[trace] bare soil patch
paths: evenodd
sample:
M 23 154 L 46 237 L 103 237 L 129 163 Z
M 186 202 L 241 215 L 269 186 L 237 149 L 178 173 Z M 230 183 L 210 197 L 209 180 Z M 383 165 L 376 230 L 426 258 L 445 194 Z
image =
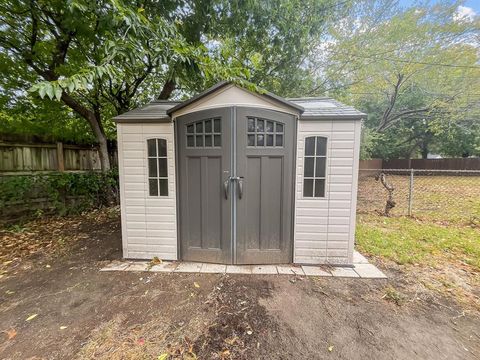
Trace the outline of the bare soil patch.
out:
M 0 359 L 155 359 L 164 354 L 171 359 L 345 359 L 477 359 L 480 355 L 480 317 L 477 311 L 464 308 L 452 299 L 427 288 L 420 292 L 416 286 L 419 282 L 407 276 L 398 268 L 388 266 L 381 268 L 390 276 L 389 280 L 306 278 L 287 276 L 271 276 L 157 273 L 133 272 L 98 272 L 106 261 L 122 257 L 118 215 L 99 212 L 91 215 L 48 220 L 54 222 L 72 222 L 67 226 L 38 223 L 27 225 L 37 230 L 23 241 L 34 241 L 35 237 L 50 237 L 53 245 L 40 248 L 32 254 L 15 255 L 11 263 L 4 265 L 5 272 L 0 285 Z M 55 240 L 63 236 L 67 245 L 57 246 Z

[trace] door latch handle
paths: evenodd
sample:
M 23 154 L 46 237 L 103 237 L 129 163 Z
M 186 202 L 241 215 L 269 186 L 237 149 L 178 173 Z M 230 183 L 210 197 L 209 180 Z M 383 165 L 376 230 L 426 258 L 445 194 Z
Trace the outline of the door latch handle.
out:
M 243 177 L 237 177 L 236 179 L 238 184 L 239 198 L 240 199 L 242 199 L 243 195 Z
M 228 177 L 224 182 L 223 185 L 224 189 L 224 193 L 225 199 L 228 199 L 229 187 L 230 182 L 231 178 L 232 177 Z
M 235 177 L 229 176 L 223 183 L 224 193 L 225 199 L 228 199 L 229 187 L 231 181 L 236 181 L 237 183 L 239 195 L 239 198 L 242 199 L 243 195 L 243 177 Z

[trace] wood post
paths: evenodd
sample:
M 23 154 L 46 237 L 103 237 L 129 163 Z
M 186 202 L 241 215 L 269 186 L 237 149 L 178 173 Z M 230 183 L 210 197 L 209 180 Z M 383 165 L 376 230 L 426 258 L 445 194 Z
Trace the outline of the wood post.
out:
M 57 170 L 61 172 L 65 171 L 64 157 L 63 144 L 62 142 L 57 142 L 57 159 L 58 163 Z

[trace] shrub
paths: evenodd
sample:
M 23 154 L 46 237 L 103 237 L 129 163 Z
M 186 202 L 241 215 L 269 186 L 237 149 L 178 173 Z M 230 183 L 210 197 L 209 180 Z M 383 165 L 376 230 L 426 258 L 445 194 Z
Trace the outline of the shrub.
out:
M 80 173 L 66 172 L 55 172 L 43 174 L 0 176 L 0 213 L 5 216 L 21 213 L 43 212 L 44 210 L 61 215 L 80 212 L 88 209 L 111 204 L 118 201 L 118 173 L 115 169 L 108 172 L 84 172 Z

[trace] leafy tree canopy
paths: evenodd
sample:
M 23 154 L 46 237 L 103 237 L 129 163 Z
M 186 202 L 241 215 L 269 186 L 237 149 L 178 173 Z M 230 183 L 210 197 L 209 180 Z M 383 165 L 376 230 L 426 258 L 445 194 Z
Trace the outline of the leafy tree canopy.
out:
M 480 114 L 479 109 L 480 70 L 478 41 L 479 19 L 459 18 L 457 11 L 459 3 L 431 5 L 420 5 L 405 9 L 400 8 L 395 0 L 357 2 L 353 11 L 339 23 L 331 27 L 328 41 L 320 44 L 318 51 L 320 60 L 316 65 L 318 83 L 315 91 L 332 93 L 355 105 L 370 115 L 365 125 L 370 129 L 366 134 L 374 139 L 368 140 L 370 156 L 387 158 L 399 156 L 406 157 L 414 156 L 417 150 L 425 157 L 430 150 L 447 155 L 465 155 L 480 154 L 476 142 L 454 146 L 445 140 L 455 138 L 460 143 L 479 135 L 478 130 L 469 126 L 477 121 Z M 452 149 L 462 149 L 460 154 Z
M 128 110 L 155 97 L 167 99 L 172 96 L 181 97 L 204 88 L 219 80 L 234 80 L 252 87 L 254 83 L 284 94 L 288 94 L 288 81 L 301 82 L 303 70 L 300 65 L 310 50 L 310 42 L 319 37 L 327 18 L 339 9 L 333 0 L 229 1 L 224 0 L 164 1 L 145 0 L 126 4 L 119 0 L 7 0 L 0 5 L 0 55 L 5 66 L 1 70 L 6 77 L 1 84 L 3 96 L 9 99 L 8 106 L 12 109 L 18 106 L 19 100 L 29 88 L 32 96 L 60 101 L 74 114 L 86 120 L 99 144 L 102 164 L 105 169 L 109 168 L 106 146 L 107 135 L 112 132 L 111 117 Z

